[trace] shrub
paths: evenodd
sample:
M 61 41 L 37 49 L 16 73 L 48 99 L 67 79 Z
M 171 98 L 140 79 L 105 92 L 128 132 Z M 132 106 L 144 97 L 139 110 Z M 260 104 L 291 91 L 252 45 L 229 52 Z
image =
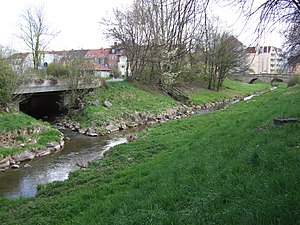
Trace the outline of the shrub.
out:
M 34 80 L 35 84 L 43 84 L 44 82 L 45 81 L 41 78 L 37 78 Z
M 6 107 L 9 102 L 11 102 L 12 98 L 13 91 L 16 86 L 17 82 L 16 81 L 16 75 L 9 66 L 5 60 L 0 55 L 0 108 L 2 107 Z
M 50 75 L 55 76 L 53 77 L 65 76 L 69 75 L 70 72 L 68 68 L 65 66 L 61 64 L 58 64 L 52 63 L 48 65 L 47 70 L 47 74 Z
M 58 83 L 58 82 L 57 78 L 53 77 L 51 77 L 48 79 L 51 85 L 52 83 L 54 85 Z
M 121 73 L 118 69 L 117 67 L 112 67 L 111 70 L 111 75 L 115 78 L 120 78 L 122 74 Z
M 299 75 L 296 75 L 292 76 L 288 82 L 287 86 L 290 87 L 297 85 L 295 84 L 300 84 L 300 76 Z

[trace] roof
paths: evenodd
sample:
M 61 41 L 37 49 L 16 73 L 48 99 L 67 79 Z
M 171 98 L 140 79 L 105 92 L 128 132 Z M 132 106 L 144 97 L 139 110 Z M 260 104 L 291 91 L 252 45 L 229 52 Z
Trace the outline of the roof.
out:
M 93 61 L 93 65 L 94 71 L 110 71 L 109 67 L 107 66 L 109 65 L 104 65 L 98 64 L 94 62 Z
M 256 47 L 249 47 L 246 49 L 246 53 L 256 53 Z
M 251 46 L 253 47 L 249 47 L 246 49 L 246 53 L 250 54 L 251 53 L 255 53 L 259 50 L 257 49 L 262 49 L 264 50 L 258 53 L 270 53 L 272 50 L 273 49 L 277 52 L 281 50 L 282 49 L 271 46 L 256 46 L 258 47 Z
M 102 48 L 100 49 L 96 49 L 88 50 L 85 55 L 84 57 L 87 58 L 101 58 L 105 57 L 109 54 L 110 50 L 109 48 Z
M 83 70 L 90 71 L 110 71 L 110 67 L 109 69 L 108 65 L 102 65 L 95 62 L 89 63 L 91 62 L 85 62 L 83 68 Z
M 16 53 L 12 55 L 8 58 L 15 59 L 23 59 L 23 60 L 29 55 L 31 54 L 29 53 Z

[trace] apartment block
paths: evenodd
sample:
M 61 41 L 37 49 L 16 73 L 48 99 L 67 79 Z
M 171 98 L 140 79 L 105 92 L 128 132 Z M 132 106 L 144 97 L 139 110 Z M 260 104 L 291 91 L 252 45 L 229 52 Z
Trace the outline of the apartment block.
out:
M 250 67 L 250 73 L 257 74 L 278 74 L 285 73 L 286 71 L 286 61 L 284 53 L 280 48 L 278 48 L 271 46 L 258 46 L 254 47 L 248 47 L 246 50 L 247 57 L 249 61 Z

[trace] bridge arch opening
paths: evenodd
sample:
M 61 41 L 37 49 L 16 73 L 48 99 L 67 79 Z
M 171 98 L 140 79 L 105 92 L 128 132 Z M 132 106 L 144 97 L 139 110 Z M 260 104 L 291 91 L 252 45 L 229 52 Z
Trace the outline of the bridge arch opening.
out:
M 272 85 L 277 82 L 281 83 L 284 82 L 282 79 L 278 78 L 275 78 L 271 80 L 270 84 Z
M 37 119 L 41 119 L 43 120 L 50 121 L 54 119 L 56 117 L 64 113 L 65 113 L 63 109 L 61 109 L 60 104 L 62 96 L 61 97 L 61 92 L 53 92 L 49 93 L 42 93 L 29 95 L 25 97 L 25 100 L 20 103 L 20 111 L 21 111 Z
M 253 84 L 257 79 L 258 81 L 258 77 L 251 79 L 249 83 L 249 84 Z

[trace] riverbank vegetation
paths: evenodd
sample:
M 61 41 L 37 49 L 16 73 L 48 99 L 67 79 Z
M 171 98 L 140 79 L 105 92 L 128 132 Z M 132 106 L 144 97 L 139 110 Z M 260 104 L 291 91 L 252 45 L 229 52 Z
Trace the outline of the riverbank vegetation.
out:
M 12 98 L 13 92 L 17 84 L 17 81 L 18 79 L 16 75 L 11 68 L 6 59 L 2 56 L 2 52 L 0 50 L 0 111 L 3 109 L 7 108 L 12 101 Z
M 195 104 L 201 104 L 209 102 L 217 101 L 223 99 L 231 99 L 237 96 L 247 96 L 256 93 L 268 91 L 270 89 L 270 85 L 266 83 L 262 82 L 255 82 L 255 84 L 241 83 L 243 82 L 236 81 L 229 79 L 225 79 L 222 87 L 218 92 L 209 90 L 207 89 L 203 89 L 203 88 L 196 91 L 190 92 L 189 93 L 190 97 L 190 102 L 194 103 Z
M 162 111 L 179 105 L 180 103 L 176 101 L 169 96 L 163 95 L 156 90 L 145 90 L 130 82 L 117 82 L 115 83 L 108 83 L 106 86 L 99 89 L 90 95 L 87 99 L 87 106 L 75 114 L 72 118 L 78 122 L 83 126 L 90 126 L 97 127 L 109 124 L 114 122 L 119 123 L 125 120 L 129 120 L 137 114 L 137 113 L 150 114 L 158 113 Z M 270 85 L 265 83 L 247 84 L 232 80 L 226 79 L 222 88 L 217 92 L 208 90 L 203 88 L 192 90 L 188 89 L 185 91 L 190 97 L 189 103 L 197 104 L 201 104 L 224 99 L 231 99 L 237 96 L 244 96 L 252 94 L 255 92 L 259 92 L 269 90 Z M 111 103 L 111 107 L 105 107 L 103 103 L 107 101 Z
M 17 112 L 8 113 L 4 112 L 0 112 L 0 160 L 5 157 L 10 155 L 11 156 L 18 153 L 25 151 L 31 148 L 43 148 L 47 142 L 59 141 L 61 133 L 51 127 L 49 123 L 39 121 L 23 113 Z
M 299 189 L 300 182 L 298 178 L 300 171 L 299 137 L 300 135 L 299 122 L 279 126 L 273 124 L 273 118 L 282 117 L 300 118 L 300 106 L 298 101 L 300 97 L 300 85 L 290 88 L 280 88 L 253 99 L 235 104 L 224 110 L 161 124 L 145 129 L 136 141 L 114 147 L 107 157 L 99 161 L 92 162 L 86 170 L 79 170 L 72 173 L 67 181 L 40 186 L 37 197 L 32 199 L 0 199 L 0 221 L 4 224 L 184 224 L 297 224 L 300 218 L 299 203 L 300 194 Z
M 170 108 L 179 104 L 179 103 L 169 97 L 154 91 L 153 92 L 147 91 L 135 86 L 128 82 L 116 82 L 112 83 L 109 83 L 105 86 L 95 91 L 88 97 L 87 102 L 88 106 L 78 113 L 75 114 L 74 119 L 84 126 L 92 125 L 94 127 L 101 126 L 107 123 L 116 121 L 119 122 L 127 118 L 134 116 L 134 112 L 153 113 L 157 113 L 165 109 Z M 110 102 L 112 107 L 105 107 L 103 103 L 106 101 Z

